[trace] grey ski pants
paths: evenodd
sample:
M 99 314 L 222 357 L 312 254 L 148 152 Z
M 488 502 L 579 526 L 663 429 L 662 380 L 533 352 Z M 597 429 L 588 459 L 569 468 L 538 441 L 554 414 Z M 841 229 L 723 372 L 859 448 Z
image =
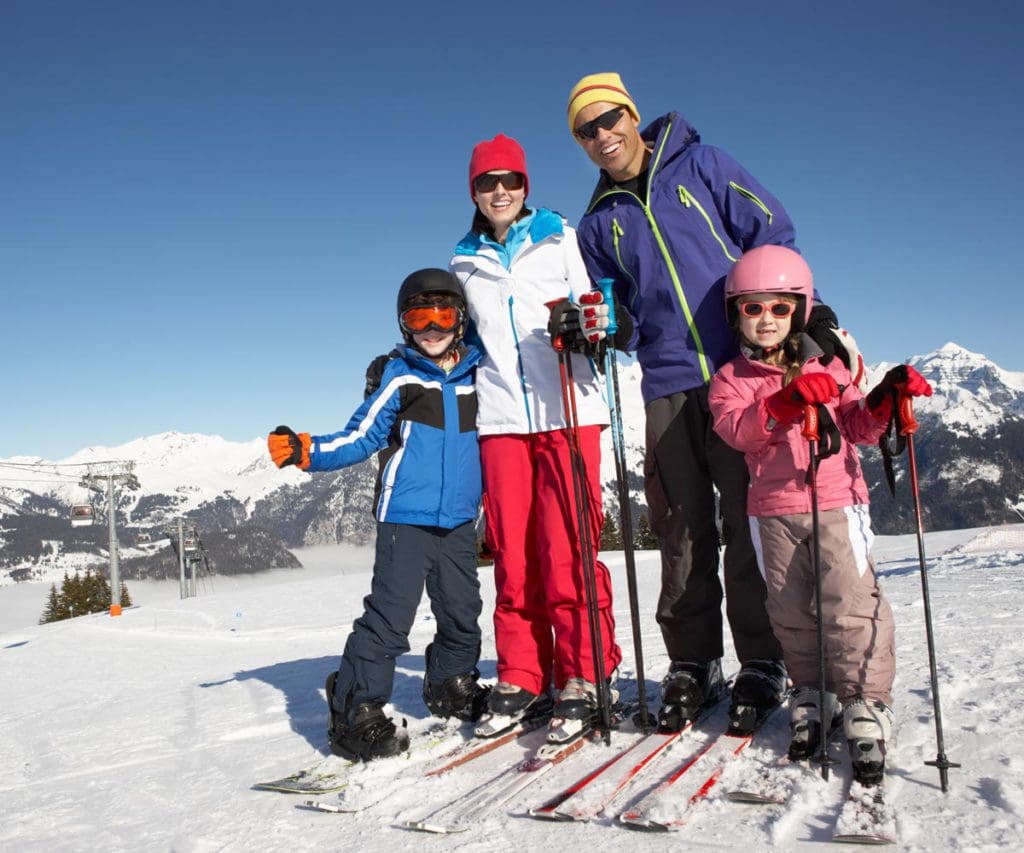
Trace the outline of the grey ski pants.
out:
M 719 490 L 723 532 L 726 612 L 740 663 L 755 659 L 781 659 L 782 649 L 773 634 L 765 606 L 766 591 L 750 539 L 746 510 L 748 474 L 743 455 L 726 444 L 713 430 L 706 387 L 653 400 L 646 408 L 645 486 L 652 528 L 660 543 L 662 572 L 657 618 L 671 660 L 704 662 L 723 656 L 721 603 L 723 591 L 719 575 L 719 537 L 717 528 L 715 486 Z
M 821 564 L 827 687 L 843 702 L 858 696 L 891 704 L 891 690 L 895 674 L 894 623 L 891 608 L 878 586 L 870 551 L 872 539 L 868 506 L 862 505 L 819 512 L 819 543 Z M 795 686 L 818 686 L 818 651 L 812 549 L 812 516 L 808 513 L 785 516 L 750 518 L 751 533 L 768 587 L 768 611 L 784 652 L 787 668 Z

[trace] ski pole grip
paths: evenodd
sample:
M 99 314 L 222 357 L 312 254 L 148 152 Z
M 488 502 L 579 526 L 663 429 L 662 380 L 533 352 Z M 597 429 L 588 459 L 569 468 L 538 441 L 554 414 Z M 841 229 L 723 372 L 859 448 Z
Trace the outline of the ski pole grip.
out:
M 552 348 L 558 353 L 562 353 L 565 349 L 565 343 L 561 336 L 552 335 Z M 555 299 L 544 303 L 551 313 L 557 305 L 561 304 L 565 300 L 559 299 Z
M 909 394 L 901 394 L 898 395 L 898 403 L 900 430 L 900 435 L 913 435 L 917 430 L 919 425 L 914 416 L 913 407 L 913 397 Z
M 614 300 L 612 290 L 614 279 L 610 278 L 603 278 L 597 281 L 597 288 L 601 292 L 604 302 L 608 306 L 609 312 L 609 324 L 606 330 L 607 336 L 613 336 L 617 331 L 617 323 L 614 311 Z
M 809 441 L 819 441 L 819 418 L 817 408 L 814 404 L 807 404 L 804 409 L 804 417 L 802 429 L 802 434 L 805 439 Z

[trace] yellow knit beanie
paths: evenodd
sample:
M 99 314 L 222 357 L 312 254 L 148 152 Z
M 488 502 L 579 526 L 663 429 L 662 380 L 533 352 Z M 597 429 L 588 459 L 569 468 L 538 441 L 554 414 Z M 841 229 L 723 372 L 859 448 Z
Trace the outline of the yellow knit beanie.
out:
M 568 120 L 570 131 L 574 131 L 576 118 L 581 110 L 592 103 L 605 102 L 624 105 L 636 121 L 640 121 L 639 113 L 619 74 L 614 72 L 603 72 L 585 76 L 574 86 L 569 95 L 568 108 Z

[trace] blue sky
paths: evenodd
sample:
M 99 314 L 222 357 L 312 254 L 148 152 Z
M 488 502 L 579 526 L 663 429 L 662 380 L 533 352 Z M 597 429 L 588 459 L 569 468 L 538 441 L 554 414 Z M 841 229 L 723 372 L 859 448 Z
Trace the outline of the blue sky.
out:
M 282 422 L 316 434 L 341 427 L 360 400 L 365 363 L 397 341 L 393 296 L 408 271 L 444 264 L 472 217 L 466 171 L 472 145 L 501 131 L 517 137 L 527 150 L 532 200 L 577 222 L 597 174 L 569 134 L 563 112 L 569 87 L 586 72 L 619 70 L 647 120 L 675 108 L 711 143 L 731 152 L 786 204 L 822 295 L 858 339 L 869 361 L 898 360 L 956 341 L 1012 370 L 1024 370 L 1018 341 L 1023 305 L 1015 256 L 1024 195 L 1021 6 L 1013 2 L 778 2 L 518 3 L 178 2 L 0 2 L 0 268 L 4 294 L 0 341 L 6 366 L 0 457 L 23 454 L 58 459 L 80 448 L 173 430 L 251 440 Z

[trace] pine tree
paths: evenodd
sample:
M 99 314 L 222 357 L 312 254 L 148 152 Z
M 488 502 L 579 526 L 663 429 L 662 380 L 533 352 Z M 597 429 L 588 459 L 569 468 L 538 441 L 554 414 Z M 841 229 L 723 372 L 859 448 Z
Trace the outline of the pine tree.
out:
M 61 618 L 59 614 L 61 607 L 61 603 L 57 591 L 56 584 L 51 584 L 51 588 L 48 597 L 47 602 L 40 620 L 39 624 L 45 624 L 57 621 Z
M 655 536 L 651 527 L 646 513 L 641 513 L 635 533 L 635 548 L 638 550 L 658 550 L 659 544 L 656 536 Z
M 126 608 L 132 605 L 132 600 L 129 594 L 128 590 L 124 581 L 122 581 L 120 587 L 121 606 Z
M 600 551 L 613 551 L 622 550 L 624 546 L 622 535 L 617 525 L 613 514 L 607 513 L 605 517 L 600 536 Z

